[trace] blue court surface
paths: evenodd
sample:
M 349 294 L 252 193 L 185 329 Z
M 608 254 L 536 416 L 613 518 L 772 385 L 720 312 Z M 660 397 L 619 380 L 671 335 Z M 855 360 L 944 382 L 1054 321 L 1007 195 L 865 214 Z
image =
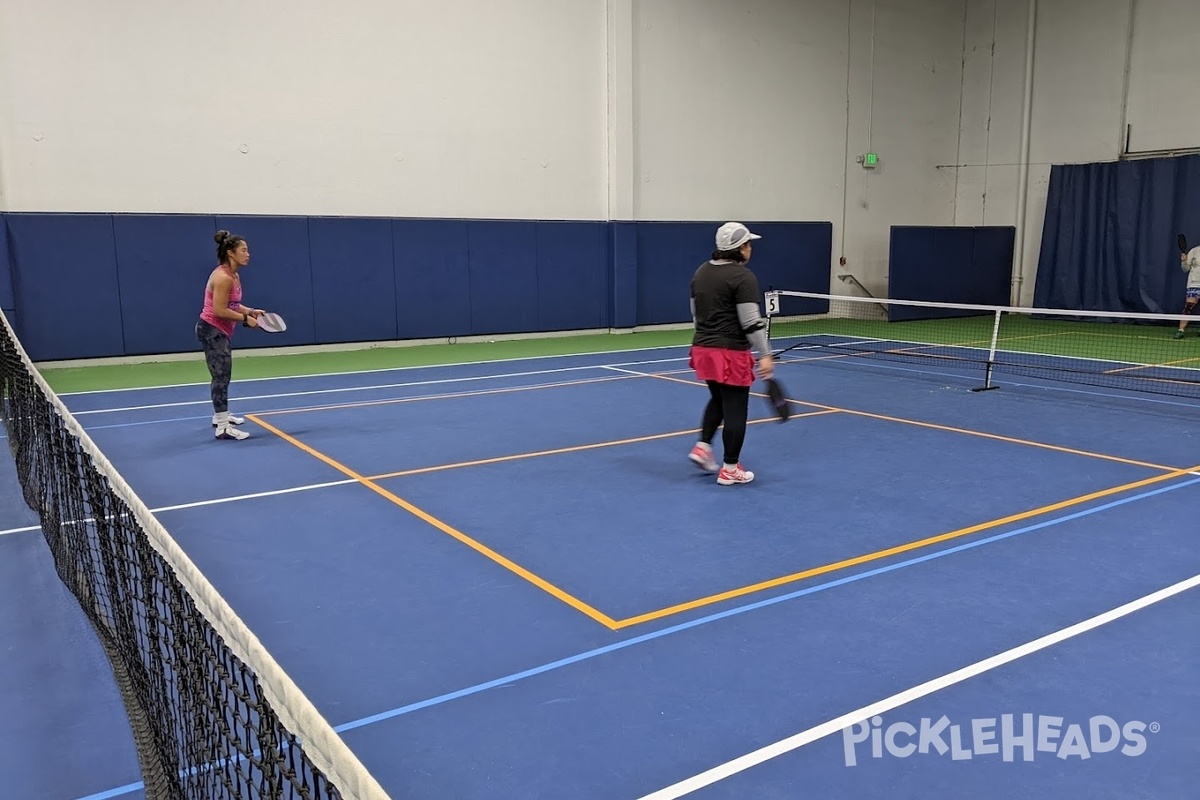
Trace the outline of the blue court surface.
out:
M 686 460 L 708 394 L 688 370 L 684 347 L 234 383 L 232 411 L 248 415 L 246 442 L 214 441 L 206 385 L 65 395 L 64 401 L 135 490 L 393 798 L 1115 798 L 1195 798 L 1200 771 L 1200 402 L 999 376 L 995 392 L 971 392 L 980 376 L 918 365 L 795 356 L 777 368 L 795 403 L 788 423 L 774 421 L 762 396 L 754 396 L 743 462 L 758 478 L 748 486 L 721 487 Z M 94 800 L 143 796 L 124 712 L 99 645 L 56 574 L 32 515 L 18 499 L 10 462 L 0 461 L 5 514 L 0 521 L 0 768 L 7 796 L 29 800 Z

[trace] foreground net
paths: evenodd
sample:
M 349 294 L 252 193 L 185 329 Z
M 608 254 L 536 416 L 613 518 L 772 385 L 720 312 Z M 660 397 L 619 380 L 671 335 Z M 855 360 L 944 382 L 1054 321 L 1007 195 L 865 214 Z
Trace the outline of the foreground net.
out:
M 385 793 L 116 472 L 32 365 L 4 316 L 0 312 L 0 408 L 26 502 L 38 515 L 59 576 L 78 600 L 103 645 L 129 716 L 148 799 L 270 798 L 387 800 Z
M 979 388 L 996 388 L 996 375 L 1014 375 L 1200 399 L 1200 314 L 1192 317 L 1184 338 L 1175 338 L 1182 315 L 1100 312 L 938 303 L 771 290 L 765 295 L 772 348 L 783 357 L 829 360 L 883 359 L 979 375 Z

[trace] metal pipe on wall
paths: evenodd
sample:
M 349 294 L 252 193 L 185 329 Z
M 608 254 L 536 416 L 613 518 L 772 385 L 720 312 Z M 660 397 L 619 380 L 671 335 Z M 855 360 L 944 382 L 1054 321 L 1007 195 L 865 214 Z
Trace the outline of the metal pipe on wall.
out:
M 1037 0 L 1029 0 L 1022 120 L 1022 129 L 1020 147 L 1014 256 L 1014 267 L 1010 299 L 1010 305 L 1019 306 L 1025 270 L 1025 235 L 1028 198 L 1029 158 L 1031 130 L 1032 97 L 1036 32 Z

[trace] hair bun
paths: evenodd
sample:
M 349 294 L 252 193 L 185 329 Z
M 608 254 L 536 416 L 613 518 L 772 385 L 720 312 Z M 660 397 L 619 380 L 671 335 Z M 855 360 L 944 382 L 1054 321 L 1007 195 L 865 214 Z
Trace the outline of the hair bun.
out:
M 214 240 L 217 244 L 221 244 L 227 239 L 231 236 L 230 232 L 226 230 L 218 230 L 214 236 Z

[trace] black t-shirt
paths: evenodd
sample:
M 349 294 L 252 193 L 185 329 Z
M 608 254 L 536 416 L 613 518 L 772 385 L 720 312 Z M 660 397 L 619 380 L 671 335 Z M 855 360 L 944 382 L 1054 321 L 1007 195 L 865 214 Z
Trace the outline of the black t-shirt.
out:
M 745 264 L 733 262 L 714 262 L 710 260 L 701 265 L 696 271 L 691 282 L 691 296 L 695 303 L 695 329 L 693 345 L 739 350 L 749 350 L 751 346 L 742 328 L 737 311 L 737 304 L 744 303 L 758 304 L 759 292 L 757 278 Z

